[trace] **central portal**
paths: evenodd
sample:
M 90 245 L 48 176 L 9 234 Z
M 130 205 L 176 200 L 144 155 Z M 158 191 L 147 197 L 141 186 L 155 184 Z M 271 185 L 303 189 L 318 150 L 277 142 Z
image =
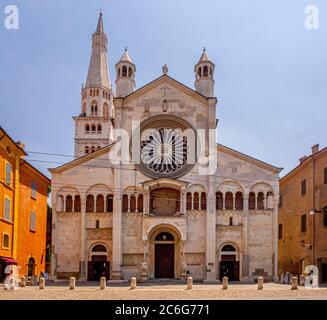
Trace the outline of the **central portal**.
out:
M 175 260 L 174 258 L 175 254 L 175 250 L 174 237 L 170 233 L 166 232 L 161 232 L 163 233 L 158 234 L 155 240 L 155 278 L 174 278 Z

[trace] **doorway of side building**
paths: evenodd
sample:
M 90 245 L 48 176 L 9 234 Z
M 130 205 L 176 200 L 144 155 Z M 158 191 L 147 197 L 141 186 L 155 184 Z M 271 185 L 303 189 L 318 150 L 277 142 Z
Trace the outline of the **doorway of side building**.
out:
M 27 268 L 27 276 L 30 277 L 34 276 L 35 274 L 35 265 L 36 267 L 35 259 L 32 257 L 30 257 L 28 261 Z
M 161 232 L 156 236 L 155 241 L 155 278 L 174 278 L 175 274 L 174 270 L 175 264 L 175 246 L 174 239 L 173 235 L 168 232 Z
M 237 261 L 237 256 L 235 247 L 231 245 L 225 245 L 221 250 L 220 258 L 220 262 L 219 266 L 220 268 L 219 273 L 219 277 L 221 281 L 224 277 L 228 277 L 229 281 L 239 281 L 239 261 Z
M 100 245 L 96 245 L 92 250 L 92 257 L 91 261 L 88 262 L 88 281 L 99 281 L 101 277 L 105 277 L 108 281 L 109 280 L 110 274 L 110 263 L 107 258 L 107 250 L 104 246 Z

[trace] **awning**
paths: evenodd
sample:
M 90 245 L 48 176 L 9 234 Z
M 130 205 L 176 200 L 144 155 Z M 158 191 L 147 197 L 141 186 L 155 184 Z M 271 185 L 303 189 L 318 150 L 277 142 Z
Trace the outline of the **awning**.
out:
M 4 262 L 8 265 L 13 265 L 11 264 L 17 265 L 17 261 L 15 259 L 8 257 L 1 257 L 0 255 L 0 262 Z

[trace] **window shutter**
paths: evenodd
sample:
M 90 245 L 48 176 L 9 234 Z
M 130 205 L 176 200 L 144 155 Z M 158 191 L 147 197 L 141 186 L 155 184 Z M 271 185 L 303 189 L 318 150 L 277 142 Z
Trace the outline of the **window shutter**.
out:
M 7 185 L 11 185 L 11 165 L 8 163 L 6 163 L 6 183 Z
M 6 220 L 10 220 L 10 200 L 6 198 L 5 201 L 5 212 L 4 217 Z
M 37 192 L 37 185 L 35 181 L 33 181 L 32 184 L 31 189 L 32 187 L 32 192 L 31 194 L 32 198 L 36 198 Z
M 31 212 L 30 215 L 30 230 L 32 231 L 36 231 L 36 214 L 35 212 Z

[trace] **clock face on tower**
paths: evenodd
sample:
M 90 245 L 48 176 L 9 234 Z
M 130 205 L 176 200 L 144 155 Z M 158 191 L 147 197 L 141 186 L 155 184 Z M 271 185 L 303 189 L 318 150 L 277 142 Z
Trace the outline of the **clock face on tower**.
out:
M 140 159 L 140 170 L 146 175 L 153 178 L 160 178 L 164 177 L 171 178 L 177 178 L 187 173 L 195 165 L 195 151 L 193 147 L 195 144 L 195 131 L 187 121 L 168 115 L 149 118 L 141 124 Z

